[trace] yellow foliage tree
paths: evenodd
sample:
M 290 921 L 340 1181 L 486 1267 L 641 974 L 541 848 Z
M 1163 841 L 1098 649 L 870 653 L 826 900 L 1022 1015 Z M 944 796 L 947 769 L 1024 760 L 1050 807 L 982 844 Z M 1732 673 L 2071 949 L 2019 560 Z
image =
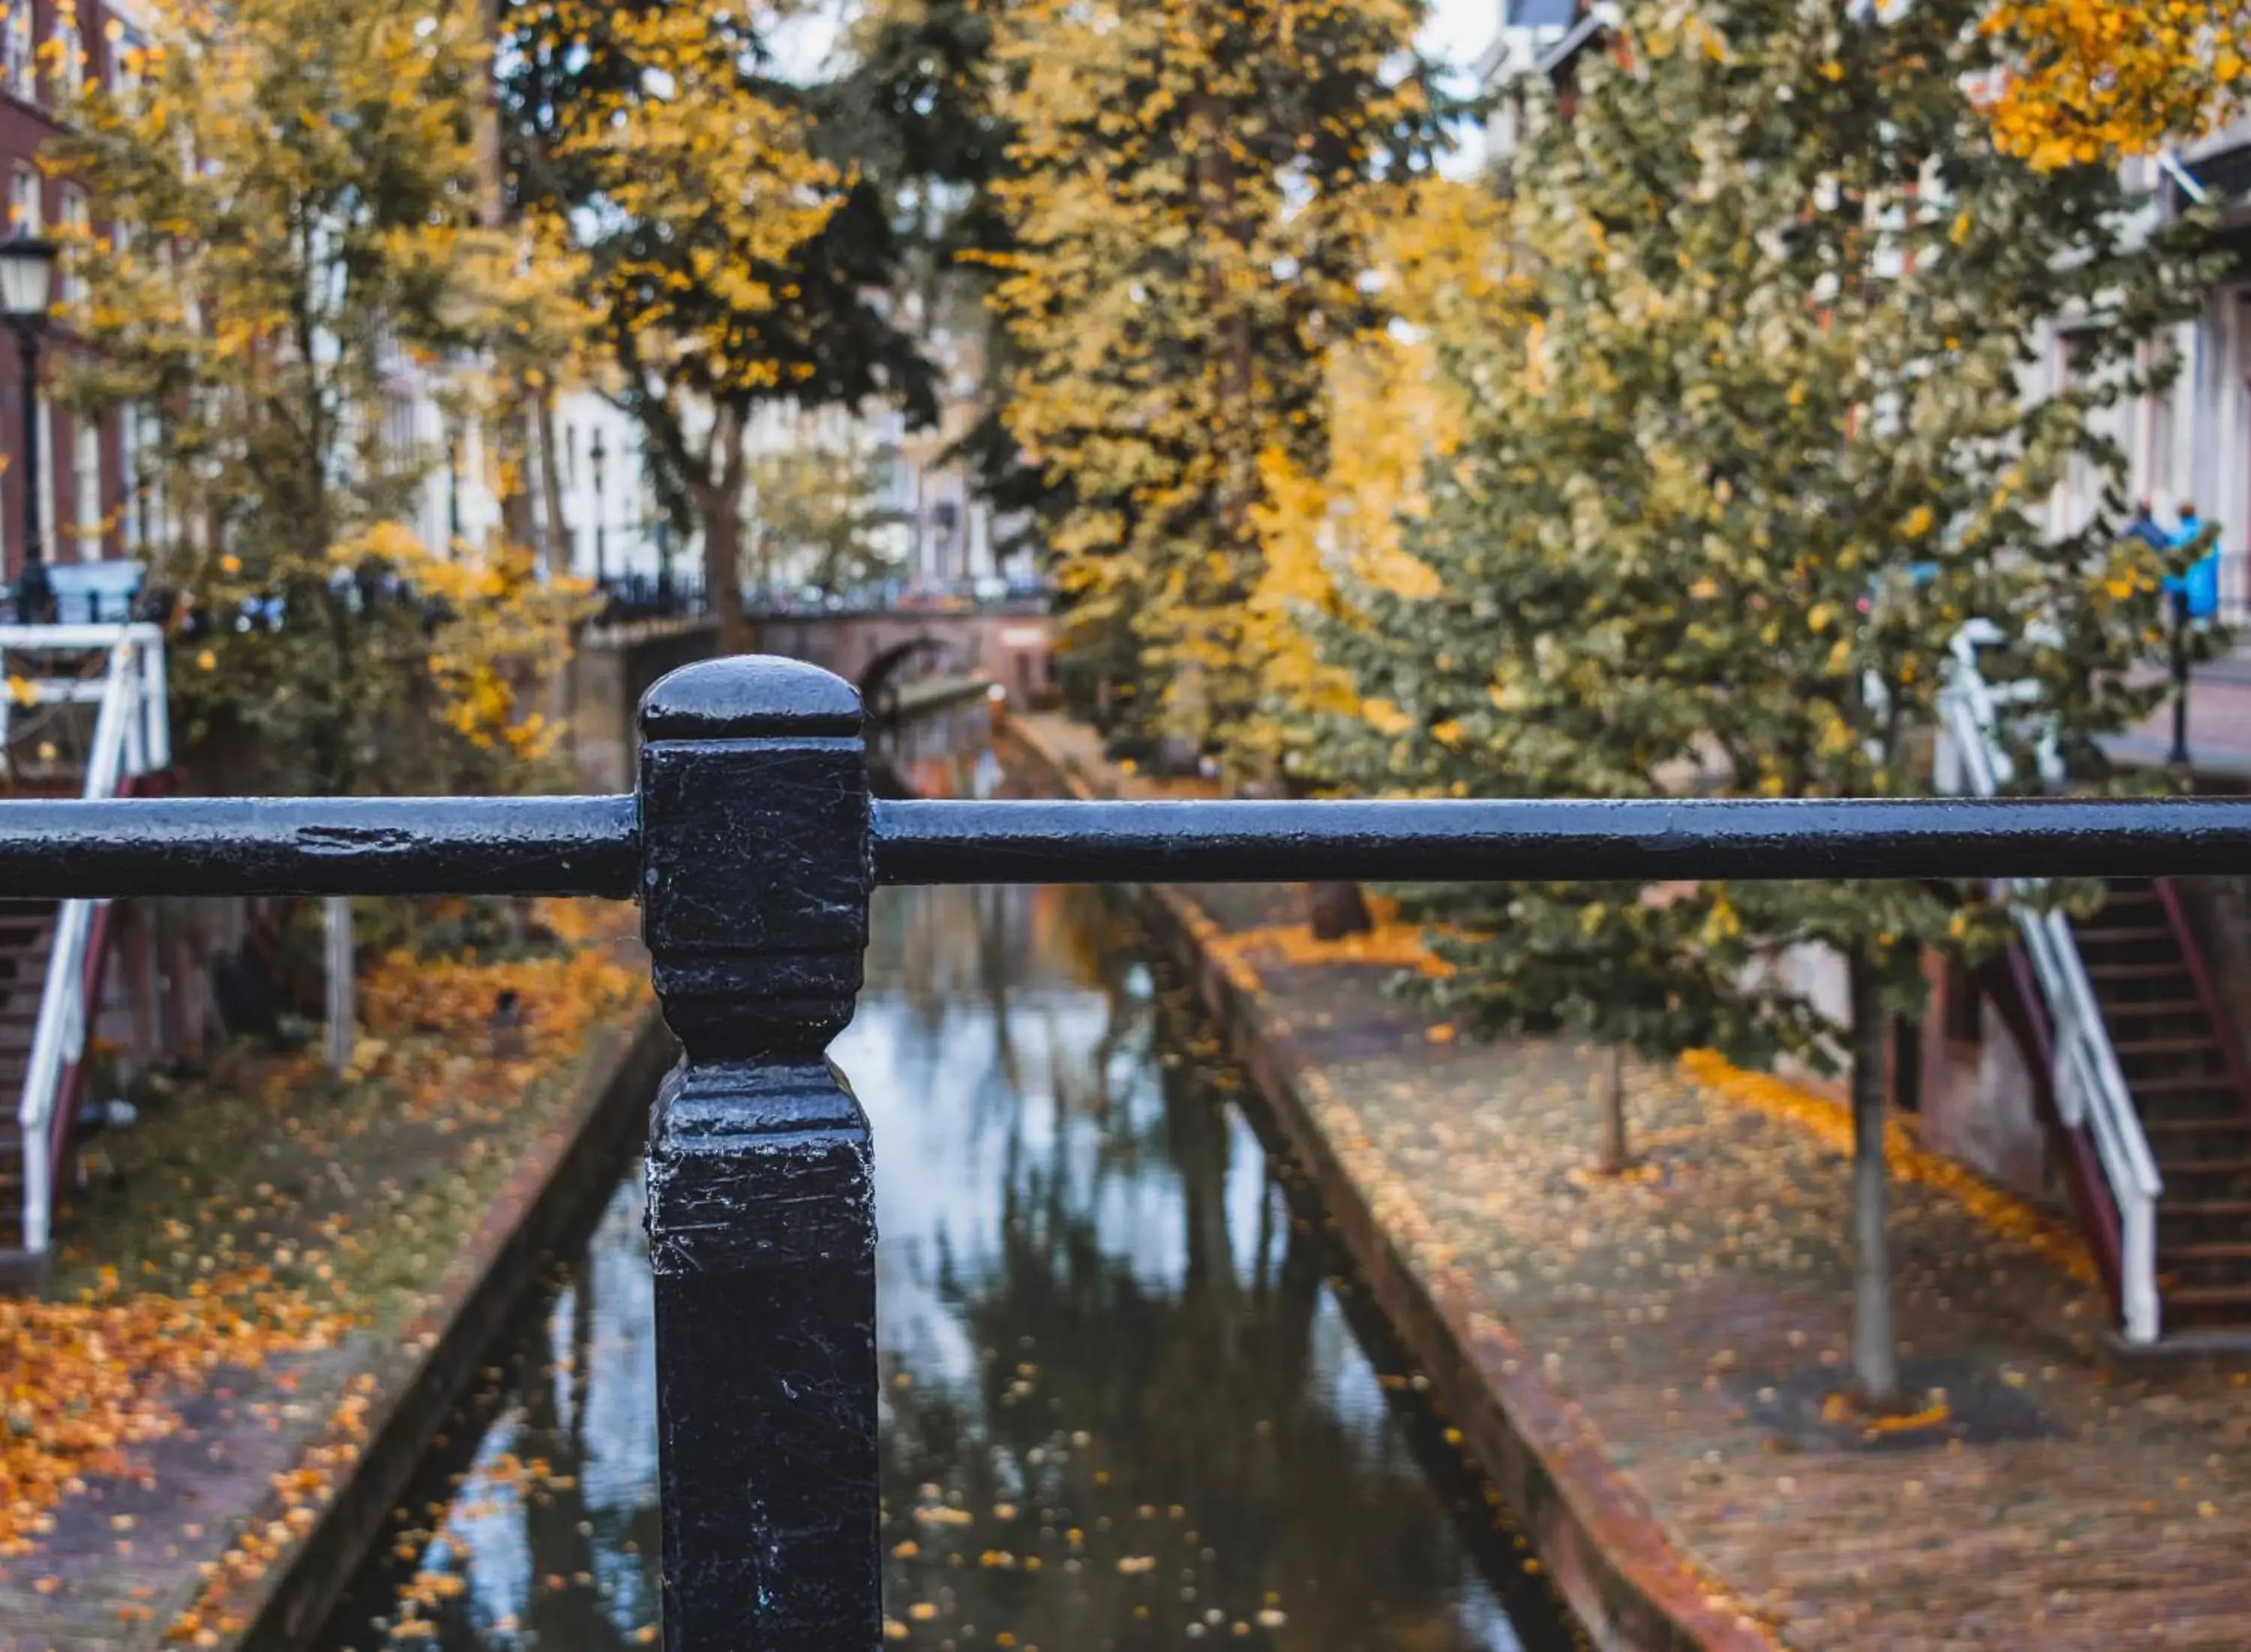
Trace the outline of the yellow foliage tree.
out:
M 1351 715 L 1360 708 L 1346 674 L 1324 663 L 1305 626 L 1309 613 L 1340 614 L 1337 574 L 1410 598 L 1431 593 L 1436 576 L 1403 545 L 1404 525 L 1425 514 L 1430 467 L 1454 451 L 1472 389 L 1460 363 L 1521 329 L 1523 281 L 1507 273 L 1505 205 L 1480 185 L 1425 176 L 1400 191 L 1399 208 L 1370 239 L 1370 275 L 1391 315 L 1330 347 L 1323 364 L 1326 451 L 1319 470 L 1308 469 L 1290 449 L 1277 444 L 1261 455 L 1262 496 L 1251 511 L 1264 559 L 1243 619 L 1247 641 L 1265 668 L 1265 714 L 1250 730 L 1257 762 L 1286 771 L 1321 715 Z
M 1990 100 L 1989 111 L 2001 148 L 2047 169 L 2089 162 L 2116 155 L 2148 153 L 2172 142 L 2205 134 L 2240 107 L 2251 52 L 2251 4 L 2245 0 L 2004 0 L 1987 16 L 1984 27 L 2004 39 L 2012 61 Z
M 1257 731 L 1266 632 L 1250 616 L 1265 557 L 1258 522 L 1273 480 L 1322 473 L 1328 445 L 1323 352 L 1378 320 L 1382 308 L 1365 285 L 1368 247 L 1432 140 L 1430 107 L 1419 77 L 1397 71 L 1420 17 L 1415 0 L 1026 0 L 1001 13 L 994 52 L 1005 73 L 1000 114 L 1016 135 L 995 194 L 1015 232 L 994 295 L 1018 353 L 1005 416 L 1015 439 L 1058 487 L 1048 536 L 1073 649 L 1111 664 L 1134 733 L 1181 736 L 1243 770 L 1271 743 Z
M 88 88 L 57 160 L 89 190 L 102 233 L 78 232 L 67 248 L 66 320 L 91 349 L 66 375 L 66 393 L 86 411 L 131 411 L 143 436 L 135 451 L 151 583 L 174 596 L 184 660 L 173 681 L 189 756 L 220 784 L 323 793 L 495 783 L 553 738 L 519 692 L 565 648 L 572 593 L 533 584 L 522 548 L 426 547 L 406 524 L 440 453 L 389 418 L 397 374 L 470 358 L 550 294 L 523 245 L 474 221 L 470 134 L 487 58 L 468 11 L 400 12 L 377 0 L 158 0 L 118 88 Z M 481 420 L 474 381 L 438 372 L 457 420 Z
M 615 371 L 609 388 L 641 424 L 657 491 L 702 536 L 708 590 L 726 648 L 742 647 L 742 531 L 748 467 L 743 437 L 756 404 L 775 399 L 855 401 L 883 376 L 852 356 L 862 287 L 857 273 L 808 254 L 855 194 L 851 171 L 821 155 L 814 119 L 757 77 L 762 52 L 752 14 L 719 7 L 602 7 L 581 0 L 537 0 L 511 13 L 511 52 L 523 67 L 508 93 L 517 140 L 528 152 L 526 190 L 570 229 L 585 266 L 580 289 L 602 354 Z

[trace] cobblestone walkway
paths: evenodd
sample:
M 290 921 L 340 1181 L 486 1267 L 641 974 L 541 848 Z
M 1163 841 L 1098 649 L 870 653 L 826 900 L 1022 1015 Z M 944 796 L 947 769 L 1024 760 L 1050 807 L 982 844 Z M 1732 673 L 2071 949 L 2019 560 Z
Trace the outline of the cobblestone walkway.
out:
M 1495 1385 L 1534 1372 L 1578 1419 L 1608 1467 L 1645 1500 L 1676 1548 L 1723 1600 L 1790 1648 L 2251 1647 L 2251 1390 L 2240 1369 L 2116 1366 L 2102 1351 L 2108 1314 L 2065 1229 L 1901 1141 L 1891 1231 L 1907 1376 L 1930 1408 L 1922 1426 L 1882 1433 L 1826 1417 L 1824 1402 L 1844 1388 L 1849 1318 L 1848 1158 L 1839 1150 L 1841 1109 L 1773 1082 L 1638 1065 L 1630 1069 L 1631 1130 L 1642 1172 L 1617 1182 L 1589 1175 L 1609 1054 L 1563 1040 L 1465 1045 L 1383 991 L 1389 969 L 1324 950 L 1296 929 L 1304 898 L 1291 891 L 1189 889 L 1239 983 L 1257 985 L 1265 1033 L 1344 1166 L 1416 1267 L 1441 1286 L 1458 1337 Z M 1042 722 L 1038 735 L 1098 773 L 1084 735 Z

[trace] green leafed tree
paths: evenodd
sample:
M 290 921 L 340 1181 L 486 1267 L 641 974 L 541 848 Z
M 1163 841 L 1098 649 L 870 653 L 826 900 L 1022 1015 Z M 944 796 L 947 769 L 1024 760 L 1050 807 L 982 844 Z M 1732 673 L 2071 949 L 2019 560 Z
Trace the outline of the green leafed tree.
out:
M 2154 342 L 2192 308 L 2202 273 L 2180 237 L 2144 238 L 2116 175 L 2095 167 L 2040 171 L 1998 150 L 1967 90 L 1990 64 L 1977 0 L 1866 7 L 1778 0 L 1654 0 L 1631 6 L 1609 50 L 1588 54 L 1569 119 L 1548 103 L 1514 164 L 1513 249 L 1534 297 L 1523 324 L 1458 356 L 1474 411 L 1460 451 L 1433 469 L 1431 512 L 1409 541 L 1433 575 L 1407 593 L 1342 580 L 1344 615 L 1314 624 L 1360 696 L 1361 715 L 1329 721 L 1318 758 L 1328 779 L 1429 795 L 1896 797 L 1925 792 L 1948 644 L 1972 616 L 2002 626 L 2081 773 L 2100 774 L 2095 742 L 2152 704 L 2130 670 L 2163 655 L 2158 555 L 2120 536 L 2122 454 L 2100 416 L 2164 371 Z M 1429 988 L 1482 1034 L 1560 1025 L 1663 1057 L 1699 1044 L 1759 1066 L 1785 1056 L 1847 1076 L 1856 1127 L 1854 1373 L 1867 1402 L 1899 1403 L 1884 1237 L 1882 1025 L 1924 1008 L 1923 953 L 1984 944 L 1997 920 L 1948 891 L 1908 882 L 1700 882 L 1660 885 L 1570 883 L 1419 892 L 1457 972 Z M 2109 480 L 2102 502 L 2060 531 L 2051 504 L 2068 474 Z M 1814 992 L 1807 959 L 1842 960 L 1842 992 Z M 2068 377 L 2053 372 L 2055 324 L 2069 322 Z
M 1371 238 L 1436 145 L 1437 114 L 1410 47 L 1423 10 L 1412 0 L 1258 0 L 1255 3 L 1021 0 L 1000 11 L 998 114 L 1011 133 L 1008 170 L 991 184 L 1008 231 L 994 298 L 1009 327 L 1008 432 L 1056 487 L 1041 502 L 1070 652 L 1114 672 L 1115 711 L 1134 736 L 1168 736 L 1222 757 L 1240 778 L 1263 775 L 1271 739 L 1260 713 L 1265 660 L 1248 607 L 1264 566 L 1257 526 L 1270 459 L 1318 472 L 1325 448 L 1323 350 L 1384 315 L 1362 286 Z

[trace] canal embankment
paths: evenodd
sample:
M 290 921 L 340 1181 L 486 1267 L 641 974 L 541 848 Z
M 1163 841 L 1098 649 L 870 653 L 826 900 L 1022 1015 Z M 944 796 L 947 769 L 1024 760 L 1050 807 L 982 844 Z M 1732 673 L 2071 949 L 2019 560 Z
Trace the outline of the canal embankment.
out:
M 1594 1640 L 1609 1648 L 2118 1646 L 2165 1624 L 2167 1646 L 2238 1647 L 2251 1572 L 2251 1392 L 2243 1372 L 2212 1367 L 2120 1374 L 2102 1355 L 2106 1310 L 2068 1232 L 1916 1144 L 1905 1122 L 1893 1130 L 1894 1252 L 1906 1374 L 1923 1403 L 1906 1426 L 1869 1426 L 1839 1403 L 1849 1332 L 1848 1153 L 1840 1110 L 1825 1096 L 1710 1063 L 1628 1067 L 1635 1168 L 1619 1178 L 1591 1172 L 1610 1054 L 1557 1038 L 1478 1047 L 1388 986 L 1423 958 L 1416 936 L 1395 925 L 1333 944 L 1311 937 L 1300 890 L 1216 886 L 1134 890 L 1149 929 L 1179 957 L 1292 1151 L 1308 1168 L 1355 1264 Z M 1009 720 L 1006 755 L 1049 793 L 1128 797 L 1148 790 L 1079 726 L 1042 715 Z
M 10 1447 L 10 1539 L 0 1562 L 0 1647 L 12 1652 L 135 1652 L 165 1645 L 268 1649 L 307 1646 L 481 1363 L 495 1327 L 604 1205 L 672 1049 L 643 985 L 630 907 L 551 903 L 530 927 L 541 944 L 505 952 L 392 953 L 363 977 L 364 1035 L 345 1073 L 329 1073 L 312 1052 L 238 1048 L 208 1075 L 144 1099 L 141 1123 L 107 1145 L 114 1174 L 74 1194 L 59 1225 L 59 1265 L 46 1301 L 12 1308 L 38 1317 L 39 1369 L 15 1372 L 14 1405 L 36 1408 Z
M 1303 1652 L 1414 1647 L 1430 1652 L 1566 1652 L 1584 1644 L 1497 1493 L 1468 1469 L 1420 1377 L 1386 1336 L 1294 1165 L 1277 1155 L 1182 975 L 1094 892 L 1042 887 L 879 889 L 856 1015 L 829 1051 L 868 1112 L 876 1143 L 884 1638 L 902 1649 L 1146 1652 L 1204 1641 Z M 655 1640 L 660 1530 L 651 1302 L 638 1169 L 627 1165 L 592 1240 L 563 1261 L 507 1334 L 317 1644 L 322 1652 L 515 1652 L 523 1646 L 625 1649 Z M 1002 785 L 980 708 L 885 738 L 880 773 L 936 796 L 988 795 Z

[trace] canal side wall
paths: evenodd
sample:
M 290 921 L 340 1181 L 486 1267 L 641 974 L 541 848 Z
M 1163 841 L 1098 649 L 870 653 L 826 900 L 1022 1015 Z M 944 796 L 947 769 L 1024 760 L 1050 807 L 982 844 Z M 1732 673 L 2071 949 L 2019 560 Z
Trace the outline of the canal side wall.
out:
M 1319 1077 L 1270 1025 L 1271 1013 L 1211 944 L 1216 927 L 1185 889 L 1139 884 L 1125 890 L 1158 944 L 1177 958 L 1304 1167 L 1377 1305 L 1419 1364 L 1464 1436 L 1464 1447 L 1516 1516 L 1565 1600 L 1603 1652 L 1766 1652 L 1775 1642 L 1712 1593 L 1676 1547 L 1640 1493 L 1604 1463 L 1601 1445 L 1566 1398 L 1549 1386 L 1508 1326 L 1472 1309 L 1413 1262 L 1405 1235 L 1388 1231 L 1376 1212 L 1374 1191 L 1354 1175 L 1314 1102 Z M 1106 792 L 1035 721 L 1011 718 L 1000 732 L 1010 764 L 1038 789 L 1091 799 Z
M 265 1578 L 263 1591 L 243 1611 L 244 1627 L 220 1643 L 231 1652 L 319 1652 L 314 1639 L 377 1538 L 440 1426 L 468 1389 L 495 1337 L 542 1272 L 599 1213 L 615 1185 L 619 1170 L 644 1133 L 651 1100 L 676 1050 L 671 1036 L 652 1003 L 627 1024 L 604 1032 L 583 1065 L 583 1085 L 572 1112 L 512 1173 L 480 1226 L 438 1283 L 429 1309 L 409 1329 L 391 1362 L 375 1369 L 380 1395 L 358 1462 L 301 1543 Z

